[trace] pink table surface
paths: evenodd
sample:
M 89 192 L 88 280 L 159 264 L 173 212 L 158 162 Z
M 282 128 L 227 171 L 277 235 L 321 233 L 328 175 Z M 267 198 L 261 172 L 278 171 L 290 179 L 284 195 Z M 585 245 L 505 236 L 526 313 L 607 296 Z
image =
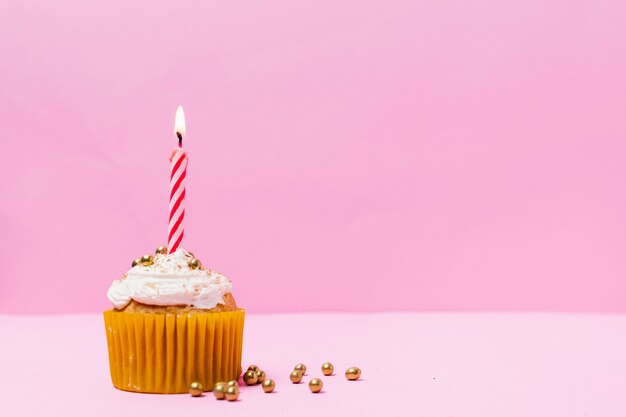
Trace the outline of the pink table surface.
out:
M 3 416 L 44 415 L 84 416 L 164 416 L 207 415 L 249 416 L 396 415 L 433 416 L 625 416 L 626 412 L 626 316 L 614 315 L 398 313 L 390 314 L 325 314 L 248 315 L 245 332 L 244 365 L 255 362 L 277 381 L 276 393 L 264 394 L 258 386 L 241 388 L 240 400 L 235 403 L 215 400 L 210 394 L 197 399 L 186 395 L 158 395 L 126 393 L 113 388 L 109 379 L 104 327 L 100 315 L 60 316 L 0 316 L 0 401 Z M 309 365 L 308 377 L 321 376 L 320 364 L 327 360 L 334 362 L 337 374 L 324 378 L 323 394 L 311 394 L 305 384 L 293 385 L 287 380 L 290 369 L 297 361 Z M 342 372 L 351 365 L 362 367 L 364 377 L 358 382 L 346 381 Z

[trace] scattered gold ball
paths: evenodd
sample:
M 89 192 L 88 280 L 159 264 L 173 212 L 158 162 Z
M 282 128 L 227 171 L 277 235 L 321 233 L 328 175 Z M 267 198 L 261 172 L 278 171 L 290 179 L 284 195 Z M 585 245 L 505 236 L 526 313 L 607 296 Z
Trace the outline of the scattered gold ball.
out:
M 259 384 L 265 381 L 266 377 L 266 375 L 265 371 L 261 370 L 257 370 L 259 371 L 256 371 L 257 380 L 257 384 Z
M 265 393 L 270 393 L 274 391 L 275 386 L 275 382 L 271 379 L 267 379 L 262 382 L 262 388 Z
M 221 400 L 225 399 L 225 393 L 227 386 L 228 385 L 224 382 L 220 382 L 216 383 L 213 389 L 213 393 L 216 399 Z
M 326 362 L 322 364 L 322 372 L 325 376 L 329 376 L 333 374 L 334 370 L 334 366 L 330 362 Z
M 152 255 L 147 254 L 143 256 L 142 256 L 140 260 L 141 264 L 144 266 L 148 266 L 153 264 L 154 259 Z
M 239 393 L 239 388 L 236 386 L 228 386 L 226 389 L 225 394 L 226 400 L 231 401 L 235 401 L 238 399 Z
M 165 246 L 160 246 L 156 249 L 155 253 L 158 254 L 167 254 L 168 248 Z
M 307 368 L 305 364 L 299 363 L 294 368 L 294 370 L 297 370 L 302 372 L 302 375 L 305 375 L 306 373 Z
M 141 258 L 137 258 L 132 261 L 132 267 L 136 267 L 134 266 L 141 264 L 142 260 Z
M 353 381 L 353 380 L 357 380 L 360 378 L 361 374 L 361 370 L 357 367 L 351 367 L 346 370 L 345 375 L 347 379 Z
M 192 397 L 198 397 L 202 395 L 203 391 L 203 385 L 199 382 L 194 381 L 190 384 L 189 391 Z
M 244 383 L 247 385 L 254 385 L 256 384 L 258 379 L 257 374 L 255 371 L 249 370 L 244 374 L 243 379 Z
M 295 370 L 291 372 L 290 377 L 291 382 L 295 384 L 300 383 L 302 380 L 302 372 L 298 370 Z
M 260 368 L 258 366 L 254 365 L 250 365 L 247 370 L 249 371 L 251 370 L 256 372 L 260 370 Z
M 238 387 L 238 381 L 234 380 L 230 380 L 232 381 L 228 381 L 227 384 L 228 387 L 233 386 Z
M 192 269 L 197 269 L 201 267 L 201 262 L 199 259 L 193 258 L 188 263 L 189 267 Z
M 309 389 L 310 389 L 312 393 L 318 393 L 322 390 L 323 386 L 323 383 L 321 379 L 317 378 L 314 378 L 309 381 Z

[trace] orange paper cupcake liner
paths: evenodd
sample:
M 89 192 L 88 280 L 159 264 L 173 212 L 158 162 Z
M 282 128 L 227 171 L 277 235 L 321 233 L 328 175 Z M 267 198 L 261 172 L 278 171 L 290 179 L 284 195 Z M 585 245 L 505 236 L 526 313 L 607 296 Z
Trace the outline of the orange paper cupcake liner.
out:
M 201 382 L 207 392 L 211 390 L 216 382 L 237 379 L 241 372 L 241 363 L 244 317 L 244 309 L 226 312 L 198 312 L 178 314 L 129 313 L 109 310 L 104 313 L 111 376 L 113 384 L 116 388 L 127 391 L 150 393 L 187 393 L 191 382 L 196 381 Z

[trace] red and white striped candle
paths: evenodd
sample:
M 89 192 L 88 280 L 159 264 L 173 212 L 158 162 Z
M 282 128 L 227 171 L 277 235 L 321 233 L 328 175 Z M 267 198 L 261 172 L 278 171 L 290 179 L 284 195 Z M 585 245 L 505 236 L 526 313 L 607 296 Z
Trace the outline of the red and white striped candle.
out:
M 185 122 L 183 108 L 179 106 L 176 113 L 175 124 L 175 133 L 179 141 L 179 146 L 174 148 L 171 153 L 169 158 L 171 163 L 170 178 L 169 212 L 168 235 L 168 253 L 173 253 L 180 247 L 184 234 L 184 227 L 183 223 L 185 212 L 184 199 L 185 201 L 185 182 L 188 160 L 187 152 L 182 147 L 182 140 L 185 133 Z

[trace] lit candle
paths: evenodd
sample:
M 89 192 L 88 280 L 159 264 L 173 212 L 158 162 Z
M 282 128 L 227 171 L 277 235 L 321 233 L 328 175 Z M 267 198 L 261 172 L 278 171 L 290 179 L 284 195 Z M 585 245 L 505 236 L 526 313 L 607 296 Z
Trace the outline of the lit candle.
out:
M 184 203 L 185 195 L 185 180 L 188 161 L 188 156 L 186 151 L 182 147 L 182 141 L 185 134 L 185 121 L 183 109 L 179 106 L 176 112 L 174 132 L 178 139 L 178 147 L 175 147 L 171 152 L 169 159 L 171 163 L 170 178 L 169 212 L 168 235 L 168 252 L 172 253 L 178 249 L 182 241 L 184 234 L 184 229 L 183 222 L 185 211 Z

